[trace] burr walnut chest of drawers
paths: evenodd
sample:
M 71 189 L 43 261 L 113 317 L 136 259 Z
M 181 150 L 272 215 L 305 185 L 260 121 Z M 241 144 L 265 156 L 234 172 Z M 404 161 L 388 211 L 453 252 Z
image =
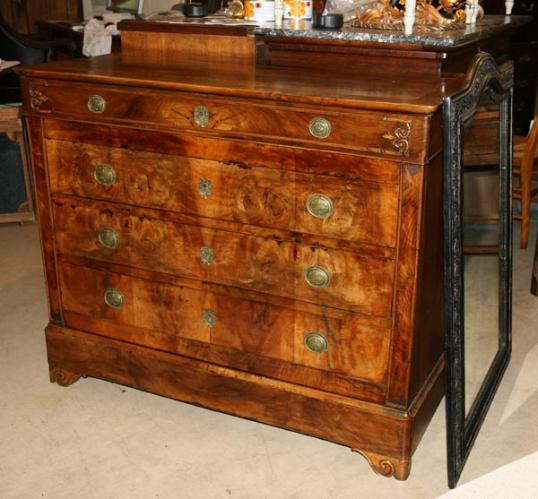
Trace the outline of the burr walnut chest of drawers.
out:
M 309 71 L 277 62 L 279 52 L 273 47 L 273 65 L 256 61 L 247 51 L 258 43 L 253 35 L 241 35 L 228 53 L 202 60 L 197 56 L 180 63 L 151 51 L 151 40 L 137 52 L 130 30 L 124 29 L 123 54 L 30 67 L 23 70 L 24 107 L 32 157 L 50 313 L 46 334 L 51 380 L 67 386 L 83 375 L 106 379 L 180 400 L 341 443 L 363 454 L 377 472 L 404 480 L 408 476 L 411 456 L 443 393 L 442 176 L 441 104 L 443 96 L 462 85 L 462 75 L 443 76 L 436 70 L 410 70 L 404 77 L 391 51 L 377 56 L 388 61 L 382 72 L 371 65 L 374 50 L 343 73 Z M 218 50 L 226 52 L 227 35 Z

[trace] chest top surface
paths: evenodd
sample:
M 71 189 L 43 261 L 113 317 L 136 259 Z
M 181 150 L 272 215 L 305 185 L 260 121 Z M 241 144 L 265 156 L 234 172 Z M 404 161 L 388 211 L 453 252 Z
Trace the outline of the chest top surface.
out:
M 417 75 L 403 76 L 396 73 L 373 69 L 358 75 L 349 76 L 313 70 L 306 74 L 302 68 L 274 67 L 261 67 L 234 61 L 188 61 L 162 64 L 146 60 L 131 60 L 120 55 L 111 55 L 87 59 L 63 61 L 28 67 L 21 70 L 22 74 L 29 77 L 138 87 L 278 101 L 330 105 L 342 107 L 424 113 L 434 112 L 440 105 L 444 96 L 453 92 L 461 86 L 461 74 L 442 77 L 431 75 L 424 77 Z

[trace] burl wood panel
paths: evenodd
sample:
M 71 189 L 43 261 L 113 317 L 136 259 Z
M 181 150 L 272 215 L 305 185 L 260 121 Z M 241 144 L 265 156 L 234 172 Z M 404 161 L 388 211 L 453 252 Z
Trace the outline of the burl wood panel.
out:
M 394 263 L 392 259 L 364 256 L 354 253 L 238 234 L 157 219 L 158 213 L 144 212 L 134 208 L 67 198 L 55 201 L 55 216 L 56 238 L 59 253 L 111 262 L 254 290 L 318 304 L 340 308 L 380 317 L 390 315 L 394 269 Z M 312 266 L 321 266 L 331 274 L 330 284 L 324 288 L 312 288 L 305 282 L 305 271 Z M 113 229 L 119 236 L 119 248 L 106 248 L 99 242 L 98 233 L 105 229 Z
M 174 340 L 177 353 L 216 364 L 230 366 L 243 371 L 249 371 L 255 367 L 257 373 L 276 379 L 282 379 L 305 386 L 320 387 L 326 391 L 354 397 L 378 403 L 384 403 L 386 398 L 386 383 L 375 384 L 343 374 L 295 364 L 269 357 L 264 357 L 235 349 L 176 336 Z M 327 319 L 343 322 L 360 319 L 352 313 L 326 307 L 322 309 L 315 305 L 251 291 L 189 279 L 184 279 L 166 274 L 159 274 L 126 266 L 64 256 L 61 260 L 65 263 L 96 270 L 106 274 L 121 274 L 125 276 L 168 285 L 175 288 L 187 288 L 228 298 L 237 303 L 247 300 L 256 303 L 263 303 L 276 309 L 290 309 L 302 314 L 321 316 Z M 155 336 L 155 332 L 104 318 L 82 315 L 75 312 L 65 311 L 65 320 L 73 328 L 119 338 L 134 344 L 142 337 L 148 342 Z M 376 330 L 391 330 L 391 318 L 384 319 L 360 317 L 361 325 Z M 146 343 L 148 347 L 157 348 L 156 344 Z
M 177 342 L 181 337 L 253 354 L 257 356 L 275 358 L 292 363 L 352 376 L 380 384 L 384 379 L 388 362 L 390 330 L 383 321 L 366 320 L 352 314 L 347 321 L 324 317 L 322 309 L 317 316 L 279 307 L 273 307 L 265 303 L 234 299 L 209 292 L 144 280 L 109 272 L 103 272 L 63 263 L 60 267 L 63 306 L 65 311 L 98 319 L 104 319 L 95 332 L 166 351 L 178 352 Z M 312 353 L 304 344 L 304 336 L 312 331 L 322 333 L 328 339 L 329 347 L 324 353 Z M 123 294 L 124 302 L 120 308 L 111 307 L 104 302 L 105 290 L 115 288 Z M 214 325 L 208 323 L 203 315 L 209 311 L 213 312 Z M 130 326 L 139 329 L 115 328 L 114 323 Z M 257 371 L 254 362 L 250 370 Z M 132 332 L 126 337 L 125 332 Z
M 155 92 L 140 88 L 124 88 L 105 85 L 53 82 L 45 84 L 30 81 L 25 97 L 26 106 L 38 114 L 60 116 L 104 123 L 130 124 L 146 127 L 163 127 L 219 136 L 248 138 L 262 141 L 288 143 L 320 148 L 337 148 L 394 158 L 403 158 L 412 162 L 424 161 L 427 141 L 428 119 L 416 115 L 330 109 L 312 108 L 244 100 L 198 94 L 163 91 Z M 321 116 L 331 123 L 331 134 L 325 139 L 316 138 L 309 132 L 309 124 L 312 119 Z M 88 108 L 88 98 L 92 95 L 99 95 L 106 100 L 106 109 L 100 114 L 91 113 Z M 205 106 L 208 111 L 208 119 L 206 124 L 201 125 L 195 121 L 195 109 L 199 106 Z
M 49 172 L 52 191 L 74 195 L 175 211 L 259 226 L 270 227 L 394 247 L 396 242 L 399 186 L 395 183 L 378 182 L 359 179 L 336 179 L 327 175 L 312 175 L 258 166 L 241 161 L 244 154 L 233 160 L 221 161 L 104 147 L 76 142 L 46 140 L 46 147 L 50 165 Z M 314 193 L 321 193 L 331 198 L 334 206 L 334 213 L 324 220 L 313 217 L 306 209 L 307 198 Z M 104 163 L 112 166 L 116 173 L 116 180 L 111 186 L 101 186 L 94 177 L 95 167 Z M 326 167 L 333 165 L 335 158 L 327 157 Z

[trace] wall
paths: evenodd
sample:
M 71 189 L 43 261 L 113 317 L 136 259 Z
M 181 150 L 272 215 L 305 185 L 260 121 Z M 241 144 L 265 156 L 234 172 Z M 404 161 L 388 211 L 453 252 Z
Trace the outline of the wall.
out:
M 144 0 L 143 10 L 143 14 L 146 15 L 160 11 L 167 11 L 175 4 L 179 3 L 181 0 Z M 101 15 L 106 8 L 107 0 L 83 0 L 85 20 L 88 19 L 95 15 Z
M 146 15 L 160 11 L 165 11 L 169 10 L 174 5 L 181 2 L 179 0 L 144 0 L 144 5 L 143 7 L 144 15 Z
M 12 0 L 0 0 L 0 10 L 1 16 L 4 20 L 11 28 L 20 33 L 34 33 L 38 30 L 35 24 L 37 20 L 43 20 L 58 19 L 78 21 L 80 16 L 79 9 L 78 0 L 25 0 L 19 3 Z

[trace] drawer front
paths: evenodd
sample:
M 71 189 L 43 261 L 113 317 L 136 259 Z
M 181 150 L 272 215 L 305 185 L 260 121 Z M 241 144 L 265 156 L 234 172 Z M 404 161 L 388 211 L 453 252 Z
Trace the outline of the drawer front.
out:
M 209 135 L 214 134 L 288 143 L 297 142 L 315 147 L 335 147 L 422 162 L 427 153 L 428 145 L 427 132 L 428 124 L 427 117 L 403 114 L 386 114 L 381 112 L 367 111 L 321 109 L 237 99 L 209 95 L 115 87 L 104 85 L 65 84 L 51 81 L 46 83 L 32 81 L 25 84 L 24 98 L 27 109 L 46 115 L 67 116 L 72 119 L 90 120 L 104 123 L 110 122 L 178 129 Z
M 192 158 L 53 140 L 47 140 L 51 191 L 174 211 L 236 222 L 392 247 L 396 244 L 398 204 L 398 184 L 356 180 L 344 180 L 322 175 L 313 175 L 253 166 L 247 164 Z M 321 194 L 330 205 L 330 213 L 312 214 L 312 200 Z M 332 161 L 328 158 L 327 165 L 328 170 Z
M 391 259 L 363 256 L 356 253 L 250 236 L 151 218 L 129 209 L 103 205 L 99 207 L 69 200 L 55 202 L 56 243 L 58 251 L 63 254 L 109 262 L 257 291 L 327 306 L 349 310 L 373 316 L 390 316 L 395 263 Z
M 345 320 L 299 312 L 258 302 L 236 299 L 201 290 L 149 281 L 124 275 L 93 270 L 83 267 L 62 263 L 60 269 L 63 305 L 67 326 L 80 326 L 76 318 L 86 317 L 87 328 L 100 334 L 167 351 L 181 353 L 192 340 L 220 348 L 249 353 L 259 357 L 278 359 L 289 363 L 351 376 L 375 383 L 383 383 L 387 369 L 389 350 L 389 330 L 384 321 L 366 320 L 352 314 Z M 256 373 L 256 363 L 252 363 L 248 368 Z M 231 357 L 220 359 L 232 364 Z M 282 376 L 286 377 L 286 369 L 282 369 Z

